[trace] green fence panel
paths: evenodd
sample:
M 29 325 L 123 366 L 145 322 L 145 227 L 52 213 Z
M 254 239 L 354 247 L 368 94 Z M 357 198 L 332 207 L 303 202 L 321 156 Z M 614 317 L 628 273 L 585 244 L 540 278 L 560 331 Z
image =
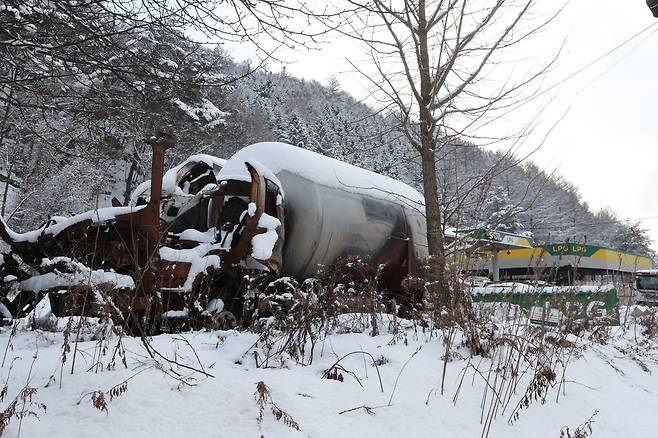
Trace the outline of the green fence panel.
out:
M 619 325 L 619 300 L 615 288 L 607 291 L 588 292 L 576 291 L 548 293 L 544 292 L 530 293 L 505 292 L 499 293 L 473 294 L 473 302 L 489 302 L 510 303 L 529 311 L 534 307 L 543 307 L 547 309 L 555 309 L 561 312 L 563 317 L 572 317 L 577 320 L 591 318 L 595 323 L 611 325 Z

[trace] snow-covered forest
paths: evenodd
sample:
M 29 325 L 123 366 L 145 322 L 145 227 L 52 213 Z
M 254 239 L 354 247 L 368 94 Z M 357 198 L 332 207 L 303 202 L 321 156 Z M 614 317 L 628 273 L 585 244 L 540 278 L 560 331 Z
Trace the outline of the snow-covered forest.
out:
M 0 14 L 0 34 L 3 40 L 0 52 L 0 137 L 3 157 L 0 170 L 4 188 L 2 213 L 16 229 L 33 229 L 53 215 L 66 215 L 109 204 L 112 195 L 125 202 L 133 189 L 150 175 L 150 149 L 142 143 L 142 137 L 162 127 L 178 135 L 178 147 L 167 154 L 167 166 L 175 165 L 190 154 L 201 152 L 227 158 L 241 147 L 260 141 L 285 141 L 393 177 L 422 190 L 419 159 L 405 137 L 396 129 L 396 116 L 365 105 L 341 90 L 340 81 L 334 77 L 326 84 L 295 78 L 284 71 L 277 73 L 232 61 L 222 50 L 197 44 L 169 26 L 130 27 L 92 2 L 73 11 L 39 6 L 39 2 L 4 2 Z M 566 241 L 603 245 L 643 254 L 651 254 L 649 237 L 640 225 L 621 220 L 611 210 L 593 212 L 576 188 L 557 173 L 541 170 L 528 159 L 489 150 L 467 142 L 454 141 L 442 145 L 439 155 L 439 185 L 448 227 L 490 226 L 513 232 L 531 232 L 539 243 Z

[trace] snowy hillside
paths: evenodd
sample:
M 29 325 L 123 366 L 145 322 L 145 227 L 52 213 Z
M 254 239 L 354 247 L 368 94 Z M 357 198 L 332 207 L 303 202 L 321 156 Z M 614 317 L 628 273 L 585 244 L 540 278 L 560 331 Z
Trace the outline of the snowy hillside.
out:
M 109 205 L 113 195 L 126 205 L 133 190 L 150 176 L 151 154 L 141 140 L 162 127 L 177 136 L 178 146 L 166 155 L 168 169 L 194 154 L 204 153 L 227 159 L 242 146 L 265 141 L 282 141 L 398 179 L 417 189 L 423 188 L 419 155 L 400 130 L 398 114 L 370 107 L 341 90 L 341 82 L 333 76 L 326 84 L 295 78 L 284 71 L 277 73 L 234 62 L 227 53 L 190 41 L 181 30 L 157 19 L 148 26 L 138 25 L 117 34 L 112 26 L 116 18 L 102 19 L 112 12 L 93 2 L 80 7 L 81 12 L 68 16 L 55 7 L 41 7 L 41 1 L 11 1 L 19 6 L 0 9 L 3 27 L 27 44 L 15 46 L 7 39 L 0 76 L 9 89 L 0 95 L 0 137 L 4 159 L 0 164 L 0 179 L 8 189 L 1 211 L 11 227 L 22 231 L 39 227 L 53 215 L 66 216 Z M 510 231 L 531 231 L 539 243 L 563 241 L 609 246 L 630 252 L 651 253 L 649 237 L 642 226 L 623 221 L 610 211 L 593 212 L 574 186 L 548 169 L 540 169 L 526 159 L 454 138 L 440 138 L 436 156 L 440 198 L 447 226 L 462 228 L 488 226 Z M 36 58 L 27 48 L 34 46 L 44 50 Z M 98 18 L 97 29 L 86 25 Z M 87 33 L 92 31 L 106 36 L 101 39 Z M 42 75 L 53 68 L 52 77 Z M 80 42 L 76 35 L 87 35 Z
M 643 316 L 647 309 L 635 308 L 629 312 L 626 326 L 585 331 L 578 336 L 527 326 L 520 320 L 491 324 L 489 357 L 472 356 L 462 344 L 461 332 L 443 332 L 379 314 L 380 335 L 370 336 L 370 315 L 343 315 L 335 327 L 298 361 L 277 352 L 279 338 L 272 336 L 265 340 L 256 333 L 231 331 L 196 332 L 156 336 L 145 344 L 138 338 L 119 337 L 115 334 L 101 336 L 101 325 L 86 324 L 75 354 L 77 330 L 74 320 L 69 328 L 65 319 L 49 330 L 33 329 L 26 319 L 13 336 L 9 327 L 2 329 L 0 345 L 7 347 L 0 374 L 5 385 L 2 404 L 5 436 L 40 437 L 261 437 L 329 437 L 342 436 L 387 437 L 403 436 L 494 437 L 582 437 L 655 436 L 656 424 L 654 411 L 658 401 L 657 358 L 655 316 Z M 18 398 L 13 417 L 6 409 L 24 386 L 32 388 L 26 400 Z M 451 345 L 448 362 L 444 362 L 445 345 Z M 70 373 L 74 354 L 76 368 Z

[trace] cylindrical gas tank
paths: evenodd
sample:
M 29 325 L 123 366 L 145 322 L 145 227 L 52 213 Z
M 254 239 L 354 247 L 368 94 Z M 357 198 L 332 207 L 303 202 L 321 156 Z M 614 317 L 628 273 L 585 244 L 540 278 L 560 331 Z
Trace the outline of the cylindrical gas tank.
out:
M 230 158 L 218 175 L 218 180 L 236 179 L 249 182 L 250 176 L 244 163 L 248 161 L 257 163 L 271 173 L 262 176 L 280 186 L 283 192 L 285 235 L 281 270 L 281 274 L 303 278 L 311 276 L 317 271 L 318 265 L 330 265 L 342 256 L 353 255 L 371 259 L 377 257 L 391 239 L 408 240 L 409 255 L 417 260 L 426 257 L 426 228 L 422 195 L 408 185 L 392 179 L 307 150 L 282 143 L 259 143 L 245 147 Z

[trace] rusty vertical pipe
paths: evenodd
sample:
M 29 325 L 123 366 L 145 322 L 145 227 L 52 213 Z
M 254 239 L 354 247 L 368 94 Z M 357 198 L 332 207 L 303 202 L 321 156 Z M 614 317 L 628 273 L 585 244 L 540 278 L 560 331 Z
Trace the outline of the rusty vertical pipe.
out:
M 152 159 L 150 199 L 148 208 L 151 209 L 159 210 L 162 194 L 162 182 L 164 171 L 164 162 L 165 150 L 155 142 L 152 146 Z
M 144 254 L 140 263 L 144 262 L 151 258 L 157 253 L 160 239 L 160 205 L 162 194 L 162 181 L 164 173 L 164 158 L 166 149 L 175 147 L 176 137 L 172 135 L 160 132 L 156 135 L 145 141 L 151 145 L 153 155 L 152 159 L 151 180 L 151 194 L 149 202 L 147 206 L 143 211 L 143 220 L 141 225 L 144 227 L 147 240 L 147 254 Z
M 152 137 L 146 142 L 151 145 L 153 154 L 151 174 L 151 188 L 150 205 L 155 205 L 159 211 L 159 209 L 162 193 L 162 181 L 164 173 L 164 158 L 166 150 L 175 146 L 176 138 L 172 134 L 158 133 L 157 137 Z
M 159 270 L 159 248 L 161 236 L 160 231 L 160 205 L 162 194 L 162 181 L 164 173 L 164 158 L 166 150 L 175 146 L 176 137 L 169 134 L 160 133 L 146 141 L 152 148 L 153 155 L 151 173 L 151 195 L 148 205 L 138 213 L 142 217 L 138 225 L 142 230 L 138 239 L 138 249 L 137 258 L 141 271 L 141 282 L 142 292 L 147 301 L 141 304 L 145 309 L 150 306 L 149 302 L 159 289 L 161 282 L 161 276 Z M 131 304 L 135 307 L 135 303 Z

